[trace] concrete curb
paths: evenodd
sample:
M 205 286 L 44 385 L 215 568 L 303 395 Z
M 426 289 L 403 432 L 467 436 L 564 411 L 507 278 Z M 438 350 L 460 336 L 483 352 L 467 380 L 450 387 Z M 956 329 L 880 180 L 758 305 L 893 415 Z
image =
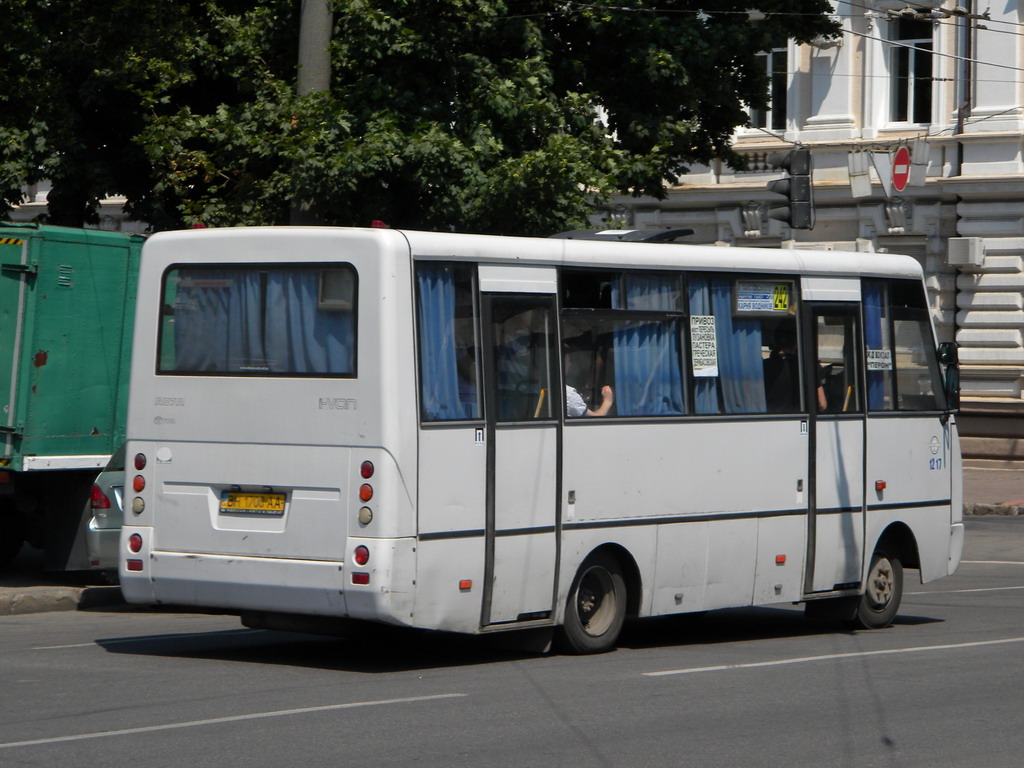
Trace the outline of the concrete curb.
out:
M 1024 516 L 1024 506 L 1013 504 L 998 504 L 964 503 L 963 515 L 968 516 L 998 516 L 1009 517 Z
M 60 611 L 79 610 L 125 604 L 119 586 L 68 587 L 54 586 L 43 587 L 0 588 L 0 616 Z

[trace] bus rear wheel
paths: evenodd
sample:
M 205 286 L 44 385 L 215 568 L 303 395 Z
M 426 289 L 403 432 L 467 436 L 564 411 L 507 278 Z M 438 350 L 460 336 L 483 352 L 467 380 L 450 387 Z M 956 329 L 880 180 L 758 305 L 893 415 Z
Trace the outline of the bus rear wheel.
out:
M 864 594 L 861 596 L 853 622 L 855 626 L 866 629 L 878 629 L 888 627 L 893 621 L 899 608 L 903 591 L 903 567 L 898 555 L 879 548 L 873 553 L 866 581 Z
M 586 560 L 576 575 L 569 593 L 561 636 L 563 648 L 573 653 L 586 654 L 607 652 L 614 648 L 624 622 L 626 606 L 626 589 L 624 576 L 618 561 L 608 553 L 597 553 Z

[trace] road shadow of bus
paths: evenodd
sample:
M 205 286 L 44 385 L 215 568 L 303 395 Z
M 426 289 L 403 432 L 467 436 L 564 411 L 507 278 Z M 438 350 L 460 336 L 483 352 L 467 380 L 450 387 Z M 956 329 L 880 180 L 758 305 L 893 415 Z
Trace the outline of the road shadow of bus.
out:
M 542 657 L 537 642 L 519 642 L 514 633 L 491 636 L 476 636 L 366 624 L 341 637 L 247 628 L 188 633 L 101 639 L 95 642 L 110 653 L 160 657 L 189 658 L 376 674 L 477 665 Z M 853 633 L 842 621 L 808 619 L 799 608 L 762 607 L 731 609 L 632 621 L 626 624 L 617 647 L 635 650 L 721 644 L 769 639 L 823 636 Z M 899 615 L 894 623 L 895 627 L 942 622 L 939 618 Z
M 710 645 L 755 640 L 810 637 L 861 632 L 840 620 L 829 618 L 810 618 L 805 615 L 802 606 L 727 608 L 700 613 L 675 615 L 634 621 L 627 624 L 617 646 L 635 649 L 697 645 Z M 939 618 L 921 616 L 899 615 L 894 619 L 894 626 L 908 626 L 941 622 Z

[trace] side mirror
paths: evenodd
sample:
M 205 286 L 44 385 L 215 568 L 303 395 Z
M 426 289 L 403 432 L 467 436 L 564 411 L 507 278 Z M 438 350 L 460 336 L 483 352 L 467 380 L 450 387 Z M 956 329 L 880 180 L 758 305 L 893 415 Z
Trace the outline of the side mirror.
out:
M 942 342 L 938 348 L 938 356 L 941 363 L 946 366 L 944 384 L 946 407 L 949 412 L 957 412 L 960 407 L 960 384 L 958 347 L 955 342 Z

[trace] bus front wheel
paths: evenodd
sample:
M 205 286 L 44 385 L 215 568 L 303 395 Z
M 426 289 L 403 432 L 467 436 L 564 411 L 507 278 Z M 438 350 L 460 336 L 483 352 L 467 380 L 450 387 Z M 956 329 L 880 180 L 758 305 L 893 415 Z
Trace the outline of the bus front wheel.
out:
M 626 589 L 624 576 L 618 561 L 608 553 L 596 553 L 585 561 L 576 575 L 569 593 L 561 636 L 563 648 L 573 653 L 586 654 L 607 652 L 614 648 L 624 622 L 626 606 Z
M 863 594 L 860 599 L 854 621 L 855 626 L 866 629 L 876 629 L 888 627 L 893 621 L 899 608 L 903 591 L 903 566 L 897 553 L 878 548 L 873 554 Z

